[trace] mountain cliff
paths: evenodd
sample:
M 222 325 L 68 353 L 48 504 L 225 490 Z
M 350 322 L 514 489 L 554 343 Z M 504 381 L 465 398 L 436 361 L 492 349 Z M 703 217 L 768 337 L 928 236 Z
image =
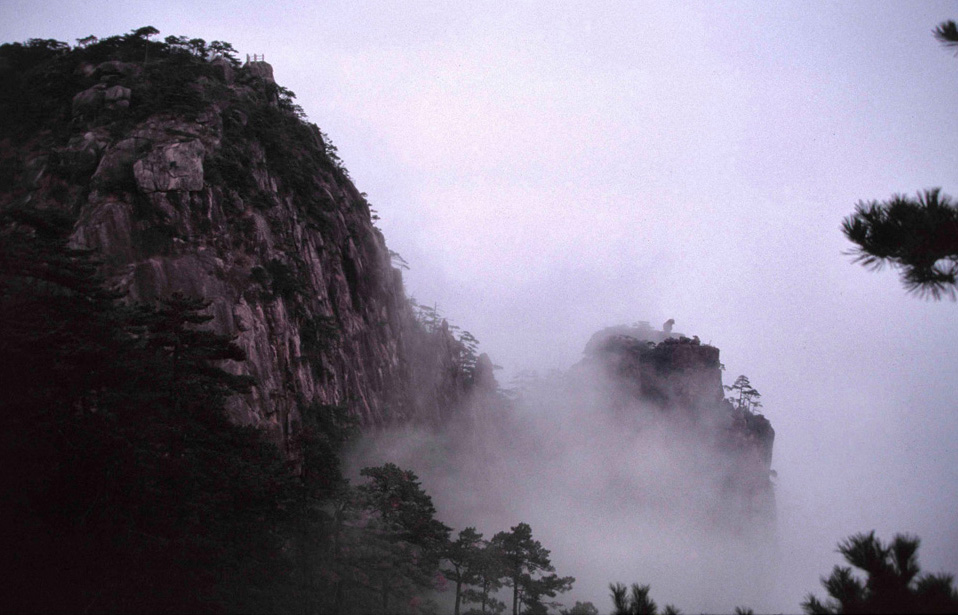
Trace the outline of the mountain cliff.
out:
M 225 362 L 225 368 L 254 382 L 248 393 L 231 397 L 227 407 L 235 422 L 264 428 L 286 454 L 295 456 L 294 436 L 301 429 L 303 409 L 316 406 L 343 406 L 367 431 L 410 422 L 442 425 L 468 404 L 472 388 L 484 390 L 474 407 L 498 404 L 489 358 L 476 357 L 472 336 L 456 338 L 441 317 L 412 305 L 364 194 L 356 189 L 327 136 L 305 119 L 291 92 L 275 83 L 272 66 L 261 61 L 237 62 L 229 44 L 173 36 L 157 44 L 149 28 L 75 48 L 44 39 L 4 46 L 0 59 L 0 187 L 0 209 L 31 208 L 63 210 L 75 217 L 72 245 L 97 252 L 108 281 L 132 301 L 153 302 L 176 293 L 207 299 L 212 331 L 234 339 L 247 360 Z M 585 361 L 575 369 L 604 373 L 614 409 L 641 400 L 700 431 L 703 439 L 729 458 L 728 480 L 754 508 L 769 509 L 771 487 L 768 478 L 774 432 L 765 418 L 733 407 L 724 400 L 718 349 L 646 326 L 609 328 L 590 340 Z
M 345 442 L 385 457 L 380 474 L 417 487 L 415 473 L 390 464 L 423 465 L 445 506 L 467 527 L 516 510 L 511 501 L 531 490 L 538 511 L 566 496 L 642 519 L 663 519 L 678 533 L 699 522 L 712 531 L 727 520 L 771 519 L 771 486 L 768 479 L 773 433 L 766 420 L 723 400 L 718 349 L 669 333 L 618 327 L 593 338 L 584 361 L 547 387 L 545 396 L 509 399 L 499 391 L 489 357 L 477 354 L 476 339 L 410 300 L 364 194 L 356 189 L 327 136 L 306 120 L 292 93 L 276 84 L 271 66 L 255 59 L 240 65 L 228 44 L 174 36 L 157 43 L 150 27 L 99 41 L 84 39 L 75 47 L 46 39 L 0 46 L 0 372 L 5 379 L 0 447 L 3 476 L 3 567 L 12 574 L 0 595 L 5 610 L 32 612 L 371 612 L 419 612 L 411 600 L 431 591 L 448 528 L 437 521 L 435 551 L 416 566 L 371 524 L 373 489 L 347 482 Z M 431 520 L 435 511 L 423 491 L 416 507 Z M 366 433 L 350 441 L 354 421 Z M 388 511 L 399 504 L 391 490 Z
M 328 138 L 304 119 L 290 92 L 274 83 L 272 67 L 264 62 L 237 63 L 226 44 L 183 39 L 154 43 L 143 32 L 70 49 L 51 40 L 5 46 L 0 72 L 6 114 L 0 135 L 0 168 L 3 172 L 0 208 L 57 208 L 76 216 L 73 245 L 97 251 L 109 281 L 132 300 L 150 302 L 175 292 L 208 299 L 213 331 L 234 338 L 248 360 L 228 363 L 227 370 L 254 378 L 251 393 L 232 398 L 229 408 L 235 421 L 267 428 L 276 443 L 287 446 L 300 421 L 300 409 L 313 404 L 345 406 L 368 429 L 409 421 L 441 422 L 467 394 L 474 355 L 440 321 L 425 327 L 405 296 L 400 271 L 392 267 L 390 253 L 372 219 L 369 204 L 350 179 Z
M 717 472 L 716 482 L 722 485 L 724 495 L 717 504 L 725 519 L 734 519 L 744 527 L 754 528 L 753 522 L 767 524 L 774 520 L 775 512 L 773 485 L 770 479 L 775 432 L 767 418 L 744 405 L 725 399 L 719 349 L 680 334 L 653 330 L 645 322 L 634 326 L 610 327 L 594 334 L 585 348 L 585 357 L 572 371 L 579 380 L 600 381 L 608 396 L 611 411 L 621 413 L 634 413 L 637 405 L 652 406 L 655 414 L 684 435 L 690 435 L 699 447 L 710 453 L 705 457 L 716 462 L 710 471 Z

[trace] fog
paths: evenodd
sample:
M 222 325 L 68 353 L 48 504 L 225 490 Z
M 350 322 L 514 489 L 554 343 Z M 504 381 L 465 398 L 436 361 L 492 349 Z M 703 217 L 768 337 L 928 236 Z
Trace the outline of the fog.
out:
M 838 560 L 834 544 L 851 533 L 875 529 L 882 538 L 908 531 L 923 538 L 919 558 L 925 570 L 958 573 L 958 390 L 958 305 L 907 296 L 893 271 L 871 272 L 851 263 L 839 224 L 858 202 L 937 186 L 958 195 L 958 60 L 930 34 L 939 21 L 958 18 L 958 2 L 676 3 L 468 3 L 138 2 L 5 0 L 0 6 L 0 34 L 4 41 L 110 35 L 151 24 L 162 32 L 230 41 L 241 54 L 263 53 L 309 116 L 332 138 L 359 189 L 368 193 L 390 247 L 408 260 L 407 291 L 473 333 L 498 365 L 503 385 L 524 369 L 565 369 L 577 362 L 591 333 L 608 325 L 675 318 L 677 328 L 721 348 L 727 385 L 737 374 L 748 374 L 777 433 L 773 463 L 777 479 L 776 566 L 746 552 L 742 571 L 711 559 L 726 550 L 719 537 L 696 532 L 683 535 L 604 496 L 611 476 L 619 475 L 626 489 L 640 479 L 627 471 L 642 447 L 574 413 L 549 414 L 534 403 L 515 438 L 553 437 L 563 445 L 515 472 L 500 498 L 476 502 L 446 484 L 458 474 L 421 470 L 445 522 L 458 528 L 467 522 L 490 534 L 525 520 L 553 555 L 559 571 L 579 579 L 570 596 L 609 609 L 606 586 L 611 581 L 652 583 L 652 597 L 691 613 L 714 594 L 725 604 L 792 612 Z M 760 582 L 745 581 L 755 568 L 768 576 Z M 702 561 L 700 575 L 684 572 L 692 561 Z M 596 516 L 577 503 L 598 501 Z M 526 459 L 505 455 L 497 463 Z
M 615 382 L 608 381 L 601 370 L 577 368 L 526 381 L 512 408 L 487 400 L 484 407 L 473 407 L 439 430 L 409 427 L 365 436 L 346 455 L 351 476 L 359 480 L 358 469 L 391 461 L 416 472 L 445 522 L 456 532 L 474 525 L 487 539 L 524 521 L 532 527 L 534 537 L 549 549 L 557 574 L 577 578 L 572 591 L 556 599 L 570 606 L 577 601 L 592 601 L 603 612 L 609 611 L 608 583 L 615 582 L 652 584 L 652 597 L 661 604 L 672 603 L 687 612 L 730 612 L 743 604 L 770 613 L 788 597 L 777 584 L 776 568 L 782 559 L 773 519 L 749 511 L 745 499 L 723 491 L 734 460 L 711 444 L 724 413 L 704 414 L 701 421 L 681 420 L 685 412 L 665 413 L 658 407 L 614 399 Z

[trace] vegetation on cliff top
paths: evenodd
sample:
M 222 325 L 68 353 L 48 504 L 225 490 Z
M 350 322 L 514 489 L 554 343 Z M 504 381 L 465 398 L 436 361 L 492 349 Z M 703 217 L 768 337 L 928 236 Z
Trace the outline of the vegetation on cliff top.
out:
M 221 183 L 266 206 L 269 201 L 258 196 L 250 175 L 251 162 L 240 142 L 254 140 L 262 145 L 271 171 L 280 179 L 282 188 L 296 196 L 306 209 L 322 212 L 330 208 L 315 172 L 322 168 L 348 179 L 348 173 L 329 138 L 314 124 L 308 122 L 292 91 L 258 75 L 250 66 L 240 64 L 230 43 L 169 35 L 164 41 L 150 40 L 158 31 L 147 26 L 126 34 L 102 39 L 84 39 L 74 47 L 59 41 L 43 39 L 0 45 L 0 142 L 8 138 L 13 145 L 31 141 L 35 150 L 49 150 L 53 170 L 82 183 L 75 166 L 58 155 L 71 137 L 97 127 L 107 127 L 115 140 L 125 138 L 133 127 L 160 113 L 184 119 L 209 121 L 212 114 L 222 118 L 222 147 L 207 156 L 207 181 Z M 0 148 L 0 176 L 11 186 L 25 179 L 24 161 L 8 148 Z

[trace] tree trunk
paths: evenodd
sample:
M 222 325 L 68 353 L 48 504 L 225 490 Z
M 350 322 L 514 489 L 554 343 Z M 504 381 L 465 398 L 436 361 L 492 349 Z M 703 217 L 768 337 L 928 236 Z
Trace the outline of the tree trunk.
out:
M 513 581 L 513 615 L 518 615 L 518 608 L 519 586 L 519 578 L 514 576 Z
M 340 576 L 343 570 L 340 566 L 342 559 L 342 552 L 340 539 L 343 525 L 343 519 L 344 511 L 342 506 L 336 506 L 334 516 L 333 543 L 333 562 L 336 567 L 335 569 L 339 574 L 335 584 L 333 615 L 339 615 L 342 609 L 344 598 L 344 580 Z
M 456 587 L 455 606 L 454 611 L 454 615 L 460 615 L 461 590 L 461 586 L 462 584 L 461 580 L 457 580 Z

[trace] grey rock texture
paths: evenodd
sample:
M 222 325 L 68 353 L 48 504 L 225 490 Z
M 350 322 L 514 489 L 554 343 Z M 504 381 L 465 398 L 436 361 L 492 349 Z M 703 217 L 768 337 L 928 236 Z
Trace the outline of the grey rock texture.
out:
M 263 61 L 252 61 L 247 63 L 246 67 L 252 74 L 269 83 L 275 83 L 272 66 L 268 63 Z
M 12 150 L 10 144 L 0 144 L 0 158 L 26 159 L 17 185 L 0 189 L 0 208 L 28 204 L 72 209 L 79 216 L 74 235 L 75 246 L 97 250 L 108 278 L 132 300 L 150 302 L 177 292 L 211 300 L 212 329 L 235 338 L 249 358 L 226 366 L 232 372 L 254 376 L 257 384 L 249 395 L 233 398 L 229 409 L 237 422 L 264 427 L 288 454 L 304 408 L 312 404 L 345 405 L 368 430 L 411 421 L 439 423 L 463 401 L 471 384 L 463 363 L 463 346 L 445 326 L 429 330 L 418 321 L 404 292 L 401 273 L 392 266 L 382 233 L 372 225 L 368 203 L 333 157 L 317 128 L 301 121 L 276 92 L 270 65 L 256 61 L 244 69 L 221 60 L 203 75 L 173 92 L 162 90 L 146 77 L 159 69 L 120 62 L 78 67 L 74 73 L 93 83 L 71 95 L 69 132 Z M 152 109 L 159 97 L 168 106 Z
M 644 327 L 637 327 L 633 338 L 631 327 L 612 327 L 595 334 L 586 347 L 585 358 L 572 371 L 590 381 L 598 380 L 608 387 L 612 408 L 631 413 L 637 404 L 657 409 L 659 416 L 692 437 L 720 463 L 710 471 L 720 471 L 729 494 L 724 504 L 739 507 L 735 514 L 725 516 L 742 520 L 743 526 L 770 525 L 775 516 L 774 488 L 770 478 L 775 431 L 763 415 L 738 409 L 725 399 L 719 348 L 699 343 L 697 338 L 671 337 Z
M 153 148 L 147 155 L 137 160 L 132 166 L 138 189 L 144 193 L 150 193 L 176 191 L 201 191 L 204 187 L 203 160 L 205 149 L 199 139 L 176 142 Z

